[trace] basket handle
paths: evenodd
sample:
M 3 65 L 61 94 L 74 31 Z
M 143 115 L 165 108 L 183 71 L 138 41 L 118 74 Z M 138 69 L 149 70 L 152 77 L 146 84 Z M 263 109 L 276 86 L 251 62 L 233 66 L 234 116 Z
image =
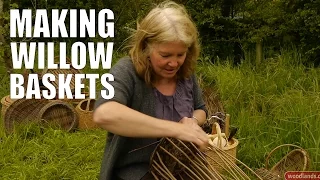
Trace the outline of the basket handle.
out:
M 212 126 L 212 134 L 217 134 L 218 140 L 218 144 L 217 144 L 219 148 L 222 148 L 222 141 L 223 135 L 222 135 L 220 126 L 216 121 Z M 214 133 L 215 132 L 217 133 Z
M 91 99 L 88 99 L 87 102 L 86 111 L 87 111 L 91 110 L 89 109 L 90 107 Z
M 303 148 L 297 145 L 291 144 L 283 144 L 281 145 L 280 145 L 274 148 L 268 155 L 265 162 L 265 168 L 268 169 L 269 161 L 269 160 L 271 156 L 274 152 L 282 147 L 289 146 L 304 150 Z

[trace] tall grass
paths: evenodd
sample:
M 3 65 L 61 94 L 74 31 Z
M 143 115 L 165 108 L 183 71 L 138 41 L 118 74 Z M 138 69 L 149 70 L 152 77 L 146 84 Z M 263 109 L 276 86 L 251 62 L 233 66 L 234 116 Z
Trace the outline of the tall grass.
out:
M 71 133 L 50 128 L 44 129 L 34 124 L 30 124 L 16 128 L 18 129 L 13 134 L 5 136 L 2 133 L 0 141 L 0 179 L 73 179 L 97 179 L 100 167 L 105 141 L 105 131 L 100 130 L 90 131 L 79 131 Z
M 77 179 L 81 180 L 86 179 L 98 179 L 99 172 L 105 144 L 106 134 L 105 130 L 98 130 L 67 132 L 51 128 L 44 128 L 40 127 L 35 124 L 22 125 L 17 127 L 15 133 L 6 135 L 2 117 L 0 119 L 0 179 L 54 179 Z M 0 65 L 1 74 L 0 79 L 0 98 L 10 94 L 10 79 L 4 67 Z M 94 73 L 99 74 L 108 73 L 107 69 L 92 70 L 87 67 L 82 71 L 85 73 Z M 113 53 L 113 65 L 118 59 L 125 55 L 118 53 Z M 97 93 L 103 87 L 98 79 L 96 85 Z M 13 73 L 21 73 L 21 70 L 14 70 Z
M 266 156 L 273 148 L 281 144 L 290 143 L 298 145 L 306 149 L 310 155 L 312 170 L 320 170 L 320 99 L 319 88 L 320 74 L 318 69 L 304 67 L 300 62 L 300 55 L 293 52 L 283 52 L 283 54 L 267 60 L 260 65 L 255 67 L 245 63 L 235 68 L 230 63 L 200 64 L 197 73 L 203 77 L 203 84 L 213 88 L 218 92 L 225 111 L 231 115 L 231 125 L 239 127 L 236 137 L 240 142 L 237 157 L 253 169 L 263 167 Z M 3 125 L 0 125 L 0 179 L 97 179 L 99 172 L 105 141 L 105 131 L 101 130 L 66 132 L 49 128 L 45 129 L 33 124 L 19 127 L 14 134 L 5 135 Z M 0 94 L 1 98 L 9 93 L 9 75 L 0 76 Z M 276 153 L 271 164 L 279 160 L 289 149 L 285 148 Z M 99 70 L 93 73 L 105 73 L 105 70 Z M 89 68 L 84 71 L 89 73 Z
M 300 56 L 293 52 L 282 52 L 284 53 L 257 66 L 256 68 L 244 63 L 238 67 L 231 66 L 230 63 L 222 63 L 200 66 L 198 70 L 205 80 L 206 84 L 213 84 L 217 88 L 226 113 L 231 114 L 231 125 L 239 127 L 239 132 L 237 135 L 240 141 L 238 152 L 238 158 L 253 168 L 258 168 L 263 166 L 267 153 L 277 146 L 284 144 L 295 144 L 301 146 L 309 152 L 312 164 L 311 169 L 316 170 L 320 170 L 320 97 L 319 87 L 320 75 L 319 69 L 305 67 L 299 61 Z M 291 150 L 283 147 L 279 152 L 274 154 L 271 165 L 280 160 L 280 158 Z

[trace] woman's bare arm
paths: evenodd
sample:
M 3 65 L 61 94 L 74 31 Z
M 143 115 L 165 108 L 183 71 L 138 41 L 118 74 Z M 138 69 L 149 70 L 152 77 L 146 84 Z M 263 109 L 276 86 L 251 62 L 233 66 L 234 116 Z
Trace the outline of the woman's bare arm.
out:
M 193 117 L 198 121 L 198 125 L 201 126 L 206 120 L 206 113 L 205 111 L 201 109 L 198 109 L 193 112 Z
M 94 111 L 94 115 L 93 119 L 98 125 L 108 131 L 118 135 L 129 137 L 147 137 L 151 138 L 164 137 L 171 137 L 183 140 L 192 142 L 196 144 L 201 147 L 206 147 L 208 142 L 208 138 L 206 134 L 200 127 L 198 128 L 184 124 L 165 120 L 158 119 L 144 114 L 134 110 L 126 106 L 114 101 L 110 101 L 105 103 L 101 105 Z

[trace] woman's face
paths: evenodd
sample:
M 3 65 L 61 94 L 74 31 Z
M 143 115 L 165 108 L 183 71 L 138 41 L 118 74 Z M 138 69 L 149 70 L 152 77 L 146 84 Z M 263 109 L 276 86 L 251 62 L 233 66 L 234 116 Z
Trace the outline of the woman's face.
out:
M 183 64 L 186 58 L 187 51 L 188 49 L 186 45 L 182 42 L 178 41 L 173 41 L 175 42 L 170 42 L 158 44 L 153 44 L 151 50 L 150 59 L 152 67 L 156 75 L 156 79 L 170 79 L 174 78 L 179 69 Z

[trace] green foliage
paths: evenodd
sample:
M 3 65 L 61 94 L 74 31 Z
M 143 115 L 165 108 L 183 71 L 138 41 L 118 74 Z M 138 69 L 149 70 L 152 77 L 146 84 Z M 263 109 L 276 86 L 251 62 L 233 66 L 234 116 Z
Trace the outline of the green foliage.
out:
M 202 1 L 198 1 L 188 0 L 186 5 L 199 28 L 201 41 L 203 46 L 203 52 L 212 62 L 216 61 L 217 56 L 222 59 L 232 58 L 238 54 L 235 44 L 236 42 L 240 43 L 243 51 L 250 51 L 256 47 L 251 44 L 262 41 L 265 49 L 271 54 L 264 54 L 265 57 L 271 57 L 278 52 L 281 48 L 294 45 L 300 51 L 305 55 L 309 62 L 316 65 L 320 65 L 320 50 L 318 40 L 320 37 L 320 17 L 318 8 L 320 5 L 320 0 L 309 1 L 291 0 L 270 0 L 254 1 L 250 0 L 240 1 L 232 1 L 226 0 L 212 1 L 208 0 Z M 227 1 L 231 2 L 232 9 L 229 15 L 223 14 L 225 6 L 224 5 Z
M 258 168 L 263 166 L 266 154 L 276 147 L 282 144 L 296 144 L 306 149 L 310 154 L 312 165 L 311 169 L 316 170 L 320 170 L 320 152 L 318 148 L 320 144 L 319 122 L 320 114 L 319 84 L 320 80 L 319 73 L 319 69 L 310 69 L 302 65 L 298 55 L 296 53 L 283 51 L 281 55 L 263 62 L 262 67 L 253 67 L 247 64 L 243 64 L 239 67 L 234 68 L 228 63 L 218 63 L 214 65 L 201 66 L 198 73 L 204 76 L 205 82 L 209 84 L 215 83 L 215 87 L 218 91 L 224 106 L 226 112 L 231 114 L 231 125 L 239 127 L 239 132 L 236 137 L 240 140 L 240 148 L 238 152 L 238 157 L 250 167 Z M 288 152 L 288 149 L 283 149 L 273 160 L 273 164 Z M 289 62 L 297 62 L 292 64 Z
M 278 52 L 281 48 L 294 45 L 297 49 L 303 53 L 310 64 L 320 65 L 320 47 L 318 43 L 320 36 L 320 17 L 318 8 L 320 5 L 320 0 L 262 0 L 258 1 L 246 0 L 242 1 L 228 0 L 219 0 L 215 1 L 209 0 L 198 1 L 194 0 L 175 0 L 177 2 L 185 5 L 199 28 L 200 36 L 203 49 L 202 54 L 214 63 L 217 59 L 238 58 L 244 58 L 243 51 L 250 51 L 255 49 L 254 44 L 259 41 L 263 41 L 264 49 L 271 53 L 263 55 L 266 57 L 271 57 Z M 144 16 L 153 6 L 153 3 L 161 2 L 161 0 L 141 0 L 135 1 L 131 0 L 119 1 L 85 0 L 52 1 L 40 0 L 35 3 L 28 0 L 22 0 L 16 1 L 17 5 L 10 8 L 30 8 L 34 10 L 37 8 L 44 8 L 49 10 L 54 9 L 69 9 L 73 8 L 82 9 L 96 9 L 97 11 L 103 8 L 108 8 L 114 11 L 115 19 L 115 37 L 111 40 L 115 42 L 115 50 L 125 52 L 128 44 L 128 38 L 135 29 L 140 18 Z M 110 39 L 104 39 L 97 36 L 96 38 L 67 38 L 45 39 L 42 41 L 64 41 L 72 43 L 76 41 L 110 41 Z M 66 22 L 68 27 L 69 18 L 67 15 Z M 7 14 L 9 8 L 4 10 Z M 7 21 L 3 24 L 8 25 Z M 51 16 L 49 12 L 49 20 Z

